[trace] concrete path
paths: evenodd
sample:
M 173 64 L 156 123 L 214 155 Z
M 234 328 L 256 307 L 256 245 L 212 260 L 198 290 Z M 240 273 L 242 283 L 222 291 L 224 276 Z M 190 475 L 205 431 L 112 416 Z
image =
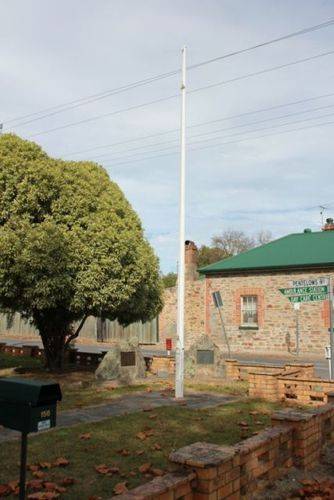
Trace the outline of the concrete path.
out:
M 176 401 L 168 393 L 152 392 L 153 393 L 143 392 L 144 393 L 131 394 L 116 398 L 110 403 L 103 405 L 72 410 L 62 412 L 58 414 L 57 428 L 66 427 L 70 427 L 82 423 L 88 423 L 97 422 L 113 416 L 119 416 L 128 413 L 133 413 L 147 409 L 151 409 L 166 406 L 179 406 L 182 404 Z M 195 409 L 208 408 L 217 406 L 237 400 L 237 397 L 207 393 L 189 393 L 185 399 L 187 408 Z M 20 433 L 8 429 L 0 428 L 0 443 L 19 438 Z M 30 434 L 32 436 L 37 434 Z

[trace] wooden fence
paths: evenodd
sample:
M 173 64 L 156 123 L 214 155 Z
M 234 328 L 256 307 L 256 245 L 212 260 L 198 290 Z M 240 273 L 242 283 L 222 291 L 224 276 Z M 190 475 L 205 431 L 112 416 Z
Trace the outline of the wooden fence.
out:
M 124 328 L 116 321 L 103 320 L 91 316 L 87 319 L 83 328 L 80 334 L 80 338 L 101 342 L 113 342 L 122 339 L 138 338 L 139 342 L 143 344 L 153 344 L 157 343 L 159 339 L 158 328 L 158 320 L 156 319 L 146 323 L 134 323 Z M 5 337 L 26 338 L 39 339 L 39 334 L 31 324 L 30 322 L 22 318 L 20 314 L 17 313 L 11 316 L 0 314 L 0 339 Z

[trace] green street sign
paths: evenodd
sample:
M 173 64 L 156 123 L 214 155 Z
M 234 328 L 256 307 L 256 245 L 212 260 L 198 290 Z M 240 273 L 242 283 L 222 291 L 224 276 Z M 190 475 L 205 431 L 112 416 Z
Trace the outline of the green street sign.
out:
M 278 290 L 283 294 L 283 295 L 288 297 L 295 296 L 299 296 L 320 295 L 324 295 L 328 294 L 328 286 L 326 285 L 321 285 L 319 286 L 311 286 L 297 287 L 283 288 Z M 315 300 L 326 300 L 324 299 L 312 299 Z M 294 302 L 298 302 L 297 300 Z
M 287 297 L 291 303 L 314 302 L 312 301 L 323 301 L 327 299 L 328 297 L 327 293 L 316 293 L 312 294 L 300 295 L 291 296 L 287 296 Z

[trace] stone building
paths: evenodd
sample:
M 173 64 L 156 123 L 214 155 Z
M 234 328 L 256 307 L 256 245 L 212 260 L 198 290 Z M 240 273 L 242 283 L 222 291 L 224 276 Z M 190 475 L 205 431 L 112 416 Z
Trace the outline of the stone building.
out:
M 291 287 L 293 281 L 331 276 L 334 284 L 334 226 L 333 219 L 329 219 L 321 232 L 312 232 L 308 229 L 299 234 L 291 234 L 246 252 L 199 269 L 199 280 L 194 272 L 196 260 L 196 246 L 188 241 L 185 248 L 186 254 L 187 272 L 185 311 L 185 345 L 186 349 L 195 343 L 197 338 L 203 335 L 207 335 L 224 350 L 225 344 L 220 319 L 212 299 L 212 292 L 220 291 L 223 302 L 223 318 L 232 353 L 255 351 L 265 353 L 294 352 L 296 345 L 296 316 L 299 315 L 300 353 L 323 353 L 325 345 L 329 345 L 329 300 L 302 303 L 298 312 L 294 309 L 293 304 L 280 292 L 281 288 Z M 165 306 L 159 318 L 160 345 L 163 346 L 166 338 L 173 338 L 175 347 L 176 319 L 176 287 L 165 290 Z

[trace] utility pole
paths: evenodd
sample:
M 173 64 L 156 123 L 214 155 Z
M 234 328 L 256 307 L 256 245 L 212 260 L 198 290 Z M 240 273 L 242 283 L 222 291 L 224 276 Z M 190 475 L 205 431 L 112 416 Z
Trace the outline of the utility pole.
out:
M 330 275 L 328 279 L 329 293 L 329 312 L 330 334 L 330 348 L 331 354 L 330 358 L 331 368 L 331 377 L 333 380 L 334 372 L 334 330 L 333 332 L 334 325 L 334 321 L 333 300 L 333 288 L 332 279 Z
M 175 359 L 175 399 L 182 399 L 184 396 L 184 332 L 185 286 L 185 195 L 185 184 L 186 140 L 186 47 L 182 48 L 182 66 L 181 89 L 181 145 L 180 168 L 180 181 L 179 204 L 179 255 L 178 278 L 177 303 L 177 341 Z

